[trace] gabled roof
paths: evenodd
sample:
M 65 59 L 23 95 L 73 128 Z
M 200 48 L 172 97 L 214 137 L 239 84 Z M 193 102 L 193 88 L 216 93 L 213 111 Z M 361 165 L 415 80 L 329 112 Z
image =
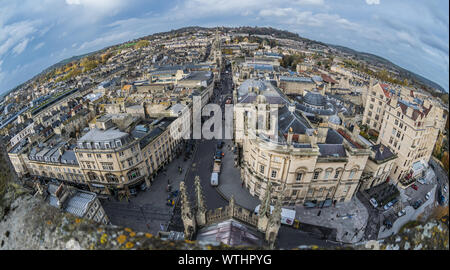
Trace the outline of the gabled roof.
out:
M 388 89 L 389 85 L 385 84 L 381 84 L 380 82 L 380 87 L 381 87 L 383 91 L 385 96 L 388 98 L 392 97 L 391 96 L 390 90 Z

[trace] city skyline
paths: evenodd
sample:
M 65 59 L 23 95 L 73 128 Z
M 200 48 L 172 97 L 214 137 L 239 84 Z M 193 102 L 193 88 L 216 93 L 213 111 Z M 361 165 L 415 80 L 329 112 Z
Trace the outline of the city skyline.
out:
M 28 80 L 46 68 L 64 59 L 83 54 L 147 35 L 193 25 L 208 27 L 221 26 L 268 26 L 297 33 L 303 37 L 331 44 L 346 46 L 352 49 L 372 53 L 385 58 L 400 66 L 425 77 L 439 84 L 448 92 L 449 87 L 448 78 L 449 67 L 448 54 L 448 2 L 406 2 L 398 1 L 394 3 L 385 1 L 341 1 L 337 3 L 321 0 L 301 0 L 293 2 L 279 1 L 275 4 L 265 1 L 248 1 L 244 3 L 237 1 L 204 1 L 198 0 L 146 3 L 137 0 L 129 1 L 49 0 L 37 5 L 34 1 L 16 2 L 5 2 L 0 10 L 0 92 L 3 93 Z M 415 20 L 420 16 L 421 20 Z

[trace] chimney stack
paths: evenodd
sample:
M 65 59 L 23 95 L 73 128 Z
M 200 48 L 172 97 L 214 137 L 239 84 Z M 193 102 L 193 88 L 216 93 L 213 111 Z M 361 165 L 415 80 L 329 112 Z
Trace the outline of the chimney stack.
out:
M 287 142 L 290 146 L 292 144 L 293 132 L 292 127 L 290 127 L 287 135 Z

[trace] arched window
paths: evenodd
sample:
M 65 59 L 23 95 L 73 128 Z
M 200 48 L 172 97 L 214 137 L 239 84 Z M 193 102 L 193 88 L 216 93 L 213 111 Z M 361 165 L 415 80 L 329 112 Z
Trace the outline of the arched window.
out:
M 352 179 L 355 175 L 358 170 L 358 168 L 357 167 L 353 168 L 350 172 L 349 177 L 349 179 Z
M 322 170 L 320 169 L 316 169 L 315 171 L 314 169 L 313 180 L 317 180 L 318 179 L 320 174 Z
M 140 172 L 138 168 L 136 168 L 132 170 L 127 173 L 127 176 L 129 180 L 132 180 L 140 176 Z
M 297 170 L 295 174 L 295 180 L 298 182 L 302 181 L 303 178 L 306 173 L 307 169 L 305 168 L 301 168 L 297 169 Z
M 119 181 L 118 177 L 115 175 L 110 173 L 106 173 L 108 174 L 105 174 L 105 179 L 106 177 L 107 182 L 116 183 L 120 182 Z
M 99 181 L 99 179 L 96 173 L 94 172 L 88 172 L 87 175 L 88 175 L 88 179 L 91 181 Z
M 337 168 L 334 176 L 334 179 L 338 179 L 340 175 L 343 170 L 342 168 L 338 168 L 338 170 Z
M 324 179 L 325 180 L 327 180 L 331 174 L 333 170 L 333 168 L 327 168 L 325 172 Z

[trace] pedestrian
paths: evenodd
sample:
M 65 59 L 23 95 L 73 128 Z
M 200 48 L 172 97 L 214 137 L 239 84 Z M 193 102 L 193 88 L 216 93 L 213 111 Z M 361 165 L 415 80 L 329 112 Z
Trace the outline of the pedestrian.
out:
M 242 180 L 242 189 L 244 186 L 244 182 Z

